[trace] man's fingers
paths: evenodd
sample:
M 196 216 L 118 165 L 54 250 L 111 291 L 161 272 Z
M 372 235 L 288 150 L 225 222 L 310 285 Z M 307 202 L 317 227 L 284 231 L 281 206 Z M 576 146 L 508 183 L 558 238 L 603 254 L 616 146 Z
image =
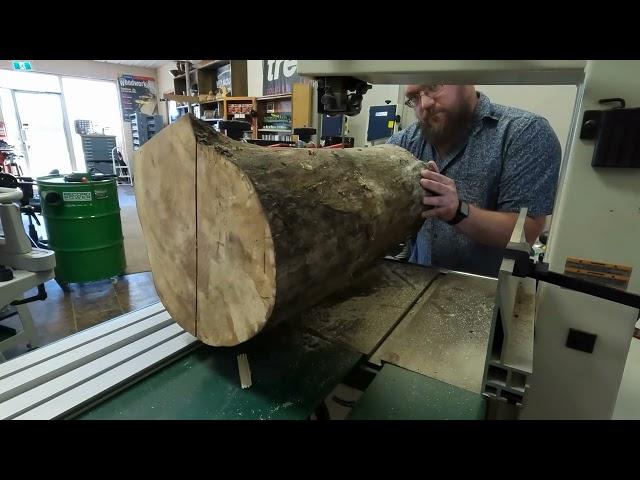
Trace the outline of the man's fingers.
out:
M 451 190 L 450 186 L 431 180 L 427 179 L 420 179 L 420 185 L 426 190 L 428 190 L 434 193 L 442 195 L 450 192 Z
M 438 173 L 440 172 L 438 167 L 436 163 L 432 160 L 427 162 L 426 167 L 425 169 L 421 171 L 421 176 L 424 177 L 427 171 L 428 172 L 433 172 Z
M 438 206 L 442 206 L 443 204 L 443 200 L 444 200 L 442 196 L 424 196 L 423 199 L 423 205 Z
M 424 179 L 428 179 L 440 183 L 447 185 L 452 185 L 456 183 L 453 180 L 441 174 L 427 170 L 422 170 L 421 175 Z
M 422 218 L 434 218 L 439 217 L 445 213 L 445 209 L 442 207 L 436 207 L 438 208 L 433 208 L 422 212 Z

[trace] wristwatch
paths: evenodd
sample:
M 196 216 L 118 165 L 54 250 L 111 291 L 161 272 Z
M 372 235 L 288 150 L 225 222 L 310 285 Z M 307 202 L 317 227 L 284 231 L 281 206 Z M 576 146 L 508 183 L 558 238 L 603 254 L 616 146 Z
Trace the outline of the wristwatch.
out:
M 469 216 L 469 204 L 465 201 L 459 200 L 458 208 L 454 216 L 451 220 L 447 222 L 450 225 L 455 225 L 465 219 Z

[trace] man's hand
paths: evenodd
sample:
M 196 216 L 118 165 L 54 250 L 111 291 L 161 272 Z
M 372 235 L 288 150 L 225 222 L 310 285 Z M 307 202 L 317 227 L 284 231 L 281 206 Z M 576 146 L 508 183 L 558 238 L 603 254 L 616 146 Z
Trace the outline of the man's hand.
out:
M 457 211 L 459 205 L 459 201 L 455 182 L 451 179 L 439 173 L 439 170 L 434 161 L 427 162 L 427 169 L 421 171 L 422 178 L 420 181 L 421 186 L 425 189 L 425 194 L 422 204 L 433 207 L 422 212 L 422 218 L 438 218 L 443 221 L 447 222 L 453 219 Z
M 518 213 L 513 212 L 495 211 L 485 210 L 470 204 L 469 208 L 471 213 L 467 219 L 457 224 L 455 229 L 462 234 L 479 243 L 500 248 L 505 248 L 509 240 L 518 217 Z M 422 214 L 422 218 L 438 218 L 444 221 L 452 220 L 458 209 L 459 201 L 455 181 L 441 174 L 435 162 L 431 161 L 427 163 L 427 169 L 421 171 L 420 185 L 426 190 L 422 201 L 426 207 Z M 533 243 L 545 226 L 545 215 L 533 217 L 527 217 L 524 225 L 527 242 Z

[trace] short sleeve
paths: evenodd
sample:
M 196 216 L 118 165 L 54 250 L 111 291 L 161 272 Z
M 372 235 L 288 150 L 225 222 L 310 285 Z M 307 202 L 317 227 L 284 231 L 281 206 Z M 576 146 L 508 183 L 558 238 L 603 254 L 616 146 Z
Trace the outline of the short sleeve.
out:
M 546 119 L 538 116 L 527 119 L 514 127 L 511 135 L 506 144 L 502 171 L 499 184 L 498 201 L 498 211 L 518 212 L 521 207 L 528 207 L 528 216 L 539 216 L 552 214 L 553 209 L 561 160 L 561 146 L 555 133 Z

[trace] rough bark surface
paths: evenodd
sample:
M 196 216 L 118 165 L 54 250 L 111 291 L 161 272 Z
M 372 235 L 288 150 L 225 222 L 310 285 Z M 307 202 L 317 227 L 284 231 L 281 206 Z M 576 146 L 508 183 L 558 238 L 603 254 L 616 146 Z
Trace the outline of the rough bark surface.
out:
M 158 293 L 168 311 L 181 326 L 208 344 L 230 346 L 248 340 L 266 326 L 296 314 L 351 282 L 353 278 L 399 242 L 416 233 L 421 224 L 421 200 L 423 193 L 418 181 L 424 165 L 402 148 L 390 145 L 348 149 L 319 149 L 267 148 L 234 141 L 211 130 L 206 123 L 189 116 L 165 128 L 141 148 L 135 163 L 137 205 Z

